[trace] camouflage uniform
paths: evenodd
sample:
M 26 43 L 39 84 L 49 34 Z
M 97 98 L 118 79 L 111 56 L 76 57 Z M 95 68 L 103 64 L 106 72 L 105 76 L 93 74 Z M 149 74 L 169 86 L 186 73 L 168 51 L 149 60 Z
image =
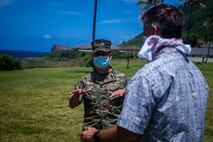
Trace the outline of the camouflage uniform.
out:
M 102 74 L 98 73 L 94 70 L 93 72 L 89 74 L 84 76 L 75 86 L 75 89 L 87 89 L 91 87 L 92 85 L 92 90 L 88 93 L 84 94 L 80 96 L 79 100 L 84 102 L 84 119 L 83 130 L 87 129 L 89 127 L 94 127 L 97 129 L 101 129 L 109 127 L 116 124 L 118 115 L 121 113 L 122 105 L 123 101 L 123 97 L 119 96 L 110 97 L 110 95 L 107 91 L 114 91 L 125 88 L 127 84 L 128 80 L 126 75 L 122 73 L 118 72 L 112 68 L 111 67 L 111 71 L 107 74 Z

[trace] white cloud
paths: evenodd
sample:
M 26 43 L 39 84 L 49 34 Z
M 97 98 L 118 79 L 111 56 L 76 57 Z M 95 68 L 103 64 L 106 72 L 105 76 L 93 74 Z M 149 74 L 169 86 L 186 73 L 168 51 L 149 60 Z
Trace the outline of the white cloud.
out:
M 128 21 L 131 19 L 114 19 L 110 20 L 104 20 L 99 22 L 99 24 L 114 24 L 123 23 Z
M 66 11 L 63 13 L 70 15 L 83 15 L 83 13 L 72 11 Z
M 51 39 L 53 37 L 48 34 L 45 34 L 44 37 L 46 39 Z
M 0 6 L 5 6 L 10 5 L 16 0 L 0 0 Z

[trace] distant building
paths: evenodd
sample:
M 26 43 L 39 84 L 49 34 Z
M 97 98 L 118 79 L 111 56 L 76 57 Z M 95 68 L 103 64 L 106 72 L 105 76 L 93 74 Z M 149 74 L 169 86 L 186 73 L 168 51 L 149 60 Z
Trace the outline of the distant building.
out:
M 87 45 L 83 45 L 74 47 L 72 48 L 67 46 L 56 44 L 54 44 L 51 50 L 51 52 L 54 52 L 64 50 L 78 49 L 78 51 L 85 52 L 92 52 L 92 47 Z M 141 49 L 135 46 L 127 46 L 125 47 L 115 46 L 110 47 L 112 48 L 112 50 L 127 51 L 138 51 Z
M 84 45 L 73 47 L 72 48 L 67 46 L 56 44 L 54 44 L 51 50 L 51 52 L 54 52 L 64 50 L 78 49 L 78 51 L 83 52 L 92 52 L 92 47 L 88 45 Z M 196 47 L 192 48 L 192 51 L 190 55 L 188 56 L 193 57 L 202 57 L 207 55 L 208 49 L 208 45 L 204 45 L 203 48 L 198 48 Z M 122 52 L 133 51 L 135 51 L 139 52 L 140 48 L 135 46 L 128 46 L 124 47 L 118 46 L 111 46 L 112 50 L 118 50 Z M 213 48 L 211 48 L 210 51 L 210 58 L 213 58 Z
M 207 55 L 208 49 L 207 47 L 199 48 L 194 47 L 193 49 L 192 47 L 192 51 L 190 55 L 188 56 L 193 57 L 203 57 Z M 211 48 L 209 54 L 210 56 L 208 57 L 213 58 L 213 48 Z
M 111 48 L 112 50 L 127 51 L 138 51 L 141 49 L 135 46 L 122 47 L 118 46 L 112 46 Z M 78 49 L 78 51 L 87 52 L 91 52 L 92 50 L 91 46 L 85 46 L 87 45 L 83 46 L 78 46 L 74 48 Z
M 87 45 L 80 45 L 82 46 L 77 46 L 73 48 L 78 49 L 78 51 L 85 52 L 92 52 L 92 47 Z
M 127 51 L 140 51 L 140 48 L 135 46 L 122 46 L 124 47 L 118 46 L 112 46 L 112 50 L 118 50 L 122 52 Z

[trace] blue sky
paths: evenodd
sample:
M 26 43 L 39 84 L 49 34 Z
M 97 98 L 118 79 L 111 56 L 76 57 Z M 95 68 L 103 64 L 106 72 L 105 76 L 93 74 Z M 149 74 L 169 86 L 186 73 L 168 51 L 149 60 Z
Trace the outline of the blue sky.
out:
M 50 52 L 53 44 L 59 44 L 71 47 L 82 45 L 90 45 L 92 38 L 92 31 L 94 7 L 94 0 L 0 0 L 0 49 L 15 50 L 35 51 Z M 96 39 L 102 38 L 111 40 L 113 45 L 117 45 L 134 37 L 142 32 L 142 25 L 139 19 L 139 11 L 141 7 L 136 5 L 137 0 L 98 0 L 98 4 L 96 28 Z M 177 4 L 179 3 L 175 0 L 168 0 L 164 3 Z

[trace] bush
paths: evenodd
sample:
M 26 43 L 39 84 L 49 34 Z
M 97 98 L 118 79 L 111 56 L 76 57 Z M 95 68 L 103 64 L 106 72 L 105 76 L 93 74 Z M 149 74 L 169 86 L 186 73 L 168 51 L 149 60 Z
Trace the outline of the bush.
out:
M 12 57 L 6 54 L 2 54 L 1 56 L 0 54 L 0 70 L 16 70 L 23 69 L 23 68 L 22 64 L 18 61 L 16 60 Z

